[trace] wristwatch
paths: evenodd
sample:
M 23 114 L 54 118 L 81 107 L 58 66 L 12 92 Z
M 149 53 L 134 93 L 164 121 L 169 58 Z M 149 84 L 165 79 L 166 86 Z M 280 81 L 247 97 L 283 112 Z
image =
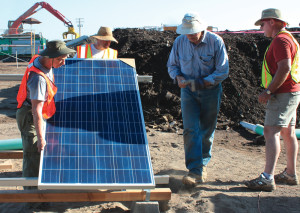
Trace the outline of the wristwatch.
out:
M 268 95 L 272 94 L 270 90 L 268 89 L 267 88 L 266 92 Z

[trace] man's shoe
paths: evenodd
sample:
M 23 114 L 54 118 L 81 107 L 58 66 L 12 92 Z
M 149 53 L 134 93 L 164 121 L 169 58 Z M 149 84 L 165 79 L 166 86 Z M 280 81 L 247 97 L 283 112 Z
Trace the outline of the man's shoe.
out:
M 299 183 L 297 175 L 291 175 L 287 174 L 286 169 L 284 171 L 279 174 L 275 175 L 274 177 L 276 184 L 280 183 L 283 184 L 294 185 L 298 185 Z
M 262 191 L 266 191 L 270 192 L 276 189 L 276 187 L 274 179 L 269 180 L 265 178 L 263 174 L 261 174 L 258 178 L 248 181 L 245 182 L 245 185 L 250 189 L 252 189 Z
M 189 172 L 188 175 L 185 175 L 182 180 L 183 184 L 187 186 L 194 187 L 199 184 L 203 183 L 205 180 L 204 181 L 203 176 L 199 175 Z

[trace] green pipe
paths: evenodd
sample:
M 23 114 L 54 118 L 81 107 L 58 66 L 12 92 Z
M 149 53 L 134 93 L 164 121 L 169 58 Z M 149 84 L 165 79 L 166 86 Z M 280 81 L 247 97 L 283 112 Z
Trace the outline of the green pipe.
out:
M 0 140 L 0 151 L 7 150 L 16 150 L 23 149 L 22 143 L 22 139 L 20 138 L 16 138 L 18 139 L 10 139 L 4 140 Z
M 245 122 L 241 121 L 243 122 L 240 122 L 241 125 L 247 129 L 251 130 L 256 133 L 260 135 L 263 135 L 264 128 L 265 127 L 259 124 L 253 124 Z M 296 136 L 299 140 L 300 138 L 300 129 L 295 129 Z

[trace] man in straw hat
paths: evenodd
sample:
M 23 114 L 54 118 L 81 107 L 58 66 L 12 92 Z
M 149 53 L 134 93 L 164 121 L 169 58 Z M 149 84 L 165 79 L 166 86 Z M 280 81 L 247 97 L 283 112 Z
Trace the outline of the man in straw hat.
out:
M 264 31 L 264 36 L 273 38 L 270 45 L 267 49 L 264 57 L 262 69 L 262 86 L 266 89 L 260 94 L 258 99 L 260 103 L 266 104 L 266 114 L 264 124 L 264 135 L 266 142 L 266 162 L 264 171 L 258 178 L 245 182 L 246 186 L 251 189 L 267 191 L 275 190 L 276 186 L 275 183 L 294 185 L 298 185 L 298 179 L 296 173 L 296 167 L 298 148 L 298 142 L 295 133 L 295 128 L 297 109 L 300 99 L 300 86 L 299 82 L 300 78 L 300 59 L 299 44 L 295 39 L 285 28 L 288 23 L 282 16 L 280 10 L 271 8 L 262 11 L 262 15 L 260 19 L 254 23 Z M 280 152 L 280 137 L 282 137 L 285 145 L 287 157 L 287 164 L 285 170 L 279 174 L 274 176 L 274 172 Z
M 172 79 L 177 80 L 178 85 L 181 89 L 181 103 L 184 131 L 184 138 L 185 160 L 186 166 L 189 172 L 182 180 L 185 185 L 190 186 L 194 186 L 204 182 L 207 176 L 206 167 L 212 157 L 211 152 L 212 146 L 222 94 L 222 89 L 221 82 L 228 77 L 229 70 L 228 57 L 225 46 L 221 37 L 211 32 L 206 31 L 207 26 L 202 21 L 197 13 L 187 13 L 182 20 L 182 24 L 177 27 L 177 33 L 182 35 L 176 38 L 167 64 L 169 74 Z
M 80 46 L 77 46 L 77 54 L 73 57 L 76 58 L 87 58 L 108 59 L 116 59 L 118 54 L 117 50 L 116 50 L 109 48 L 112 41 L 118 43 L 118 42 L 113 36 L 112 30 L 108 27 L 101 27 L 96 35 L 90 36 L 95 39 L 96 39 L 96 43 L 92 44 L 88 44 Z
M 16 115 L 16 119 L 18 124 L 18 127 L 21 133 L 23 148 L 23 177 L 38 177 L 40 156 L 40 151 L 43 150 L 46 143 L 43 132 L 44 132 L 44 126 L 45 120 L 51 117 L 55 112 L 55 106 L 53 97 L 56 93 L 57 89 L 54 83 L 54 78 L 52 68 L 58 68 L 65 64 L 65 60 L 69 54 L 76 51 L 68 48 L 63 41 L 55 40 L 47 43 L 46 48 L 40 55 L 36 55 L 31 59 L 23 77 L 17 96 L 18 108 Z M 37 187 L 24 187 L 24 189 L 33 189 Z

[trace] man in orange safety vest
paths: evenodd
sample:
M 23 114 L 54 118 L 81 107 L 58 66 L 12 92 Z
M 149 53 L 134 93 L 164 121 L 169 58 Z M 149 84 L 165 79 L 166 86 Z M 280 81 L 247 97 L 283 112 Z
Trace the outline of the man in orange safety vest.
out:
M 55 112 L 54 95 L 56 94 L 57 88 L 54 83 L 54 76 L 51 68 L 58 68 L 65 64 L 65 60 L 71 52 L 75 52 L 75 50 L 67 48 L 63 41 L 55 40 L 47 43 L 46 45 L 46 49 L 38 55 L 33 56 L 29 63 L 24 75 L 18 92 L 17 99 L 18 103 L 16 117 L 18 127 L 21 133 L 23 148 L 23 177 L 38 177 L 39 170 L 40 154 L 41 150 L 43 150 L 46 144 L 44 133 L 45 119 L 52 117 Z M 27 186 L 23 189 L 35 189 L 36 187 Z

